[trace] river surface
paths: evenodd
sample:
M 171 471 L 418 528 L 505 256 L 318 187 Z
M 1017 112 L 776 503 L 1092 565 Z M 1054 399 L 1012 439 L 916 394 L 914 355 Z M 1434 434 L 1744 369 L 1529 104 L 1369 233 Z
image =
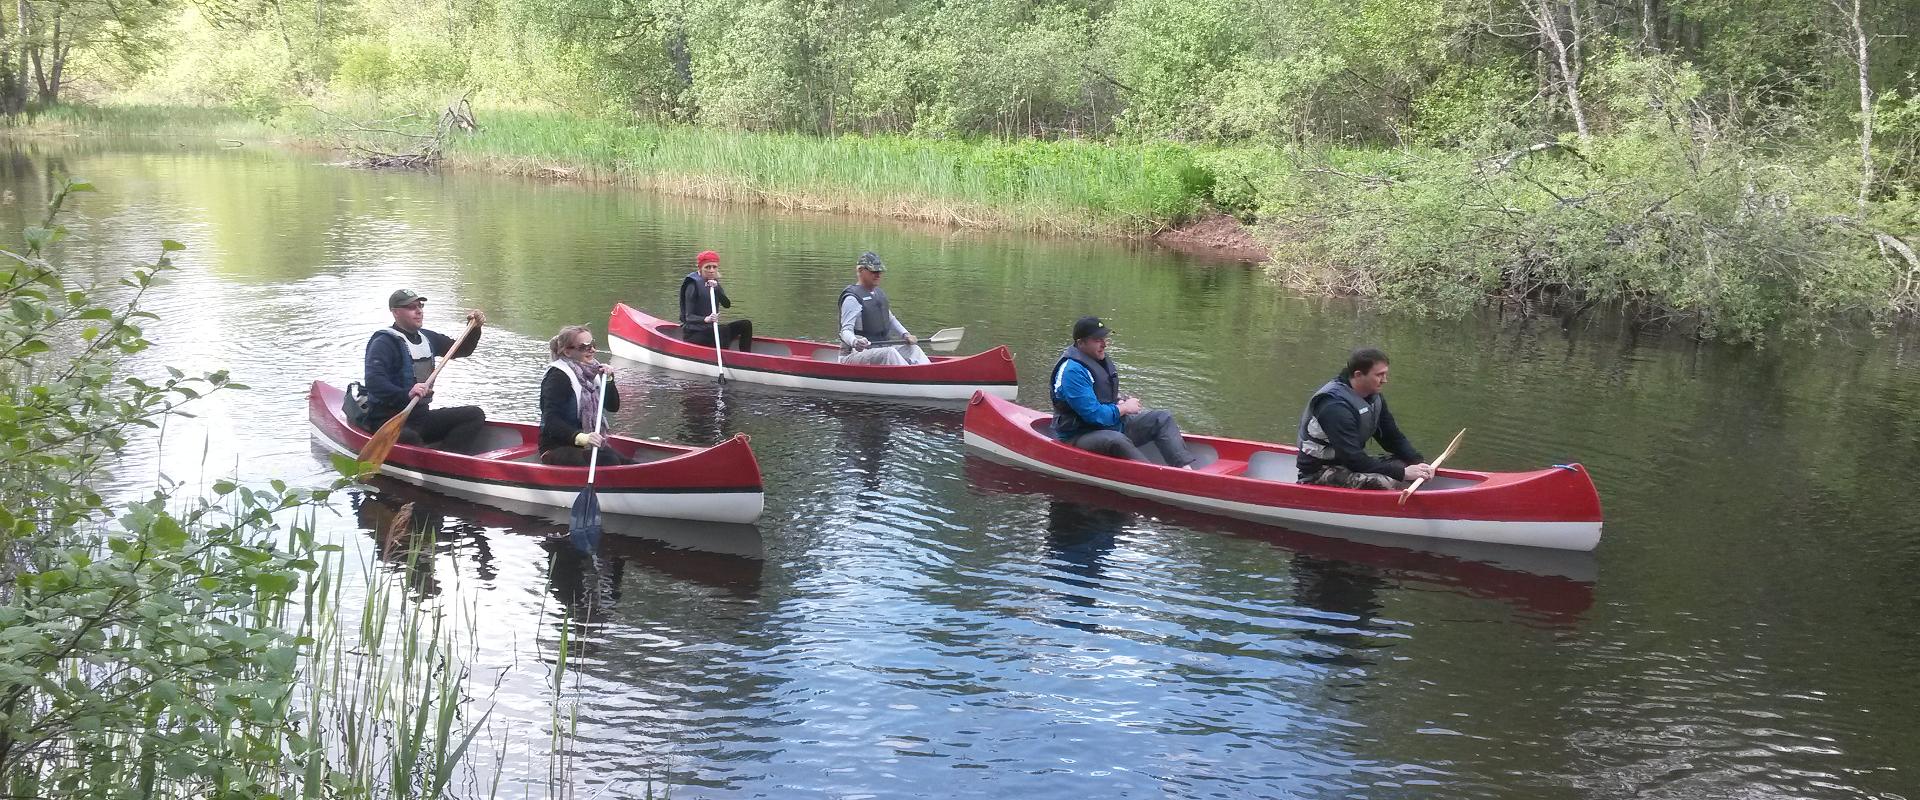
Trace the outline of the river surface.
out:
M 550 733 L 550 653 L 565 630 L 575 651 L 566 700 L 578 710 L 569 777 L 580 796 L 631 796 L 668 786 L 673 797 L 1920 798 L 1920 491 L 1920 353 L 1911 337 L 1831 333 L 1752 348 L 1706 344 L 1607 324 L 1498 317 L 1437 321 L 1287 293 L 1258 270 L 1119 243 L 963 231 L 687 202 L 629 190 L 464 174 L 373 173 L 325 165 L 321 155 L 155 137 L 130 141 L 38 139 L 9 145 L 0 218 L 10 232 L 37 220 L 50 182 L 71 174 L 99 187 L 71 204 L 59 257 L 81 274 L 108 280 L 169 237 L 188 244 L 179 271 L 147 297 L 154 347 L 130 365 L 136 373 L 226 368 L 251 391 L 217 395 L 131 449 L 114 490 L 147 492 L 162 475 L 195 488 L 228 475 L 320 485 L 327 469 L 305 422 L 310 382 L 358 380 L 363 349 L 395 287 L 429 295 L 428 327 L 457 332 L 461 308 L 484 308 L 490 319 L 478 354 L 446 369 L 437 402 L 481 405 L 495 418 L 533 420 L 548 336 L 571 322 L 602 330 L 616 301 L 666 313 L 696 251 L 717 249 L 736 308 L 765 335 L 828 337 L 857 253 L 878 251 L 897 313 L 917 332 L 965 324 L 964 353 L 1006 343 L 1017 356 L 1023 404 L 1044 404 L 1044 376 L 1079 314 L 1105 317 L 1126 388 L 1196 432 L 1288 441 L 1302 401 L 1359 344 L 1381 345 L 1394 357 L 1389 395 L 1402 428 L 1430 455 L 1466 427 L 1456 466 L 1501 470 L 1580 461 L 1594 474 L 1607 516 L 1594 554 L 1507 550 L 1438 552 L 1216 519 L 1041 478 L 966 454 L 959 405 L 908 404 L 771 390 L 621 364 L 619 431 L 702 445 L 747 432 L 766 475 L 767 514 L 755 527 L 614 520 L 598 572 L 541 546 L 565 517 L 497 508 L 390 484 L 354 494 L 318 520 L 322 536 L 371 559 L 371 532 L 406 501 L 441 530 L 428 562 L 404 571 L 419 602 L 465 605 L 482 636 L 473 664 L 494 698 L 515 796 L 539 792 L 547 763 L 530 757 Z

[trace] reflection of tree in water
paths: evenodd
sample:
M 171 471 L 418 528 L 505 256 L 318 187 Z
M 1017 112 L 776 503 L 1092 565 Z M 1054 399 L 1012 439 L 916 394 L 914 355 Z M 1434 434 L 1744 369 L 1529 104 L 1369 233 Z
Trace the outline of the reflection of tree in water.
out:
M 441 590 L 435 574 L 440 555 L 456 556 L 463 550 L 472 550 L 476 576 L 482 580 L 493 580 L 497 570 L 485 530 L 466 520 L 449 516 L 424 492 L 391 492 L 384 489 L 378 492 L 352 492 L 349 497 L 358 524 L 375 543 L 381 559 L 403 575 L 410 588 L 421 598 L 437 596 Z

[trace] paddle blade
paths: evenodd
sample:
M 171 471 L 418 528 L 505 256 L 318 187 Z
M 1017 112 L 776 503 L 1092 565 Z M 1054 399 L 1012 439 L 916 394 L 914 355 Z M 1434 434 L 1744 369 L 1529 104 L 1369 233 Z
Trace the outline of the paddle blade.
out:
M 961 340 L 965 332 L 965 328 L 963 326 L 942 329 L 927 337 L 926 341 L 933 343 L 947 343 L 952 342 L 956 343 Z
M 403 431 L 410 408 L 390 419 L 377 430 L 358 454 L 358 460 L 366 464 L 369 472 L 377 472 L 388 456 Z
M 573 505 L 570 517 L 569 537 L 575 548 L 584 554 L 591 554 L 596 550 L 603 532 L 599 505 L 595 490 L 589 486 L 581 492 Z

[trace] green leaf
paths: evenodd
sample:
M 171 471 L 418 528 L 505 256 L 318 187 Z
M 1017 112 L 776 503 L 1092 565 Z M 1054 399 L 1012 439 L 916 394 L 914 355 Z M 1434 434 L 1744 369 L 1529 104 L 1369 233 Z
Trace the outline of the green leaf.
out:
M 161 515 L 156 517 L 150 530 L 153 541 L 164 548 L 176 549 L 184 546 L 187 540 L 187 532 L 171 515 Z
M 161 242 L 161 247 L 164 252 L 174 252 L 186 249 L 186 245 L 177 241 L 169 239 L 163 239 Z
M 96 187 L 91 182 L 83 181 L 75 181 L 67 184 L 65 191 L 70 193 L 81 192 L 97 192 Z

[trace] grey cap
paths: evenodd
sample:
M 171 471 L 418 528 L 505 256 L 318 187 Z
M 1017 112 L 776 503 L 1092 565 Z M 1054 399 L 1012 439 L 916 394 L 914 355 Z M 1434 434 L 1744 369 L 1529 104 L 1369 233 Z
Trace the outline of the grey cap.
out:
M 410 305 L 417 301 L 426 301 L 426 297 L 410 289 L 400 289 L 392 293 L 389 297 L 389 308 L 398 308 Z
M 871 251 L 866 251 L 861 254 L 858 259 L 857 264 L 860 269 L 865 269 L 876 273 L 884 272 L 886 268 L 879 257 Z

